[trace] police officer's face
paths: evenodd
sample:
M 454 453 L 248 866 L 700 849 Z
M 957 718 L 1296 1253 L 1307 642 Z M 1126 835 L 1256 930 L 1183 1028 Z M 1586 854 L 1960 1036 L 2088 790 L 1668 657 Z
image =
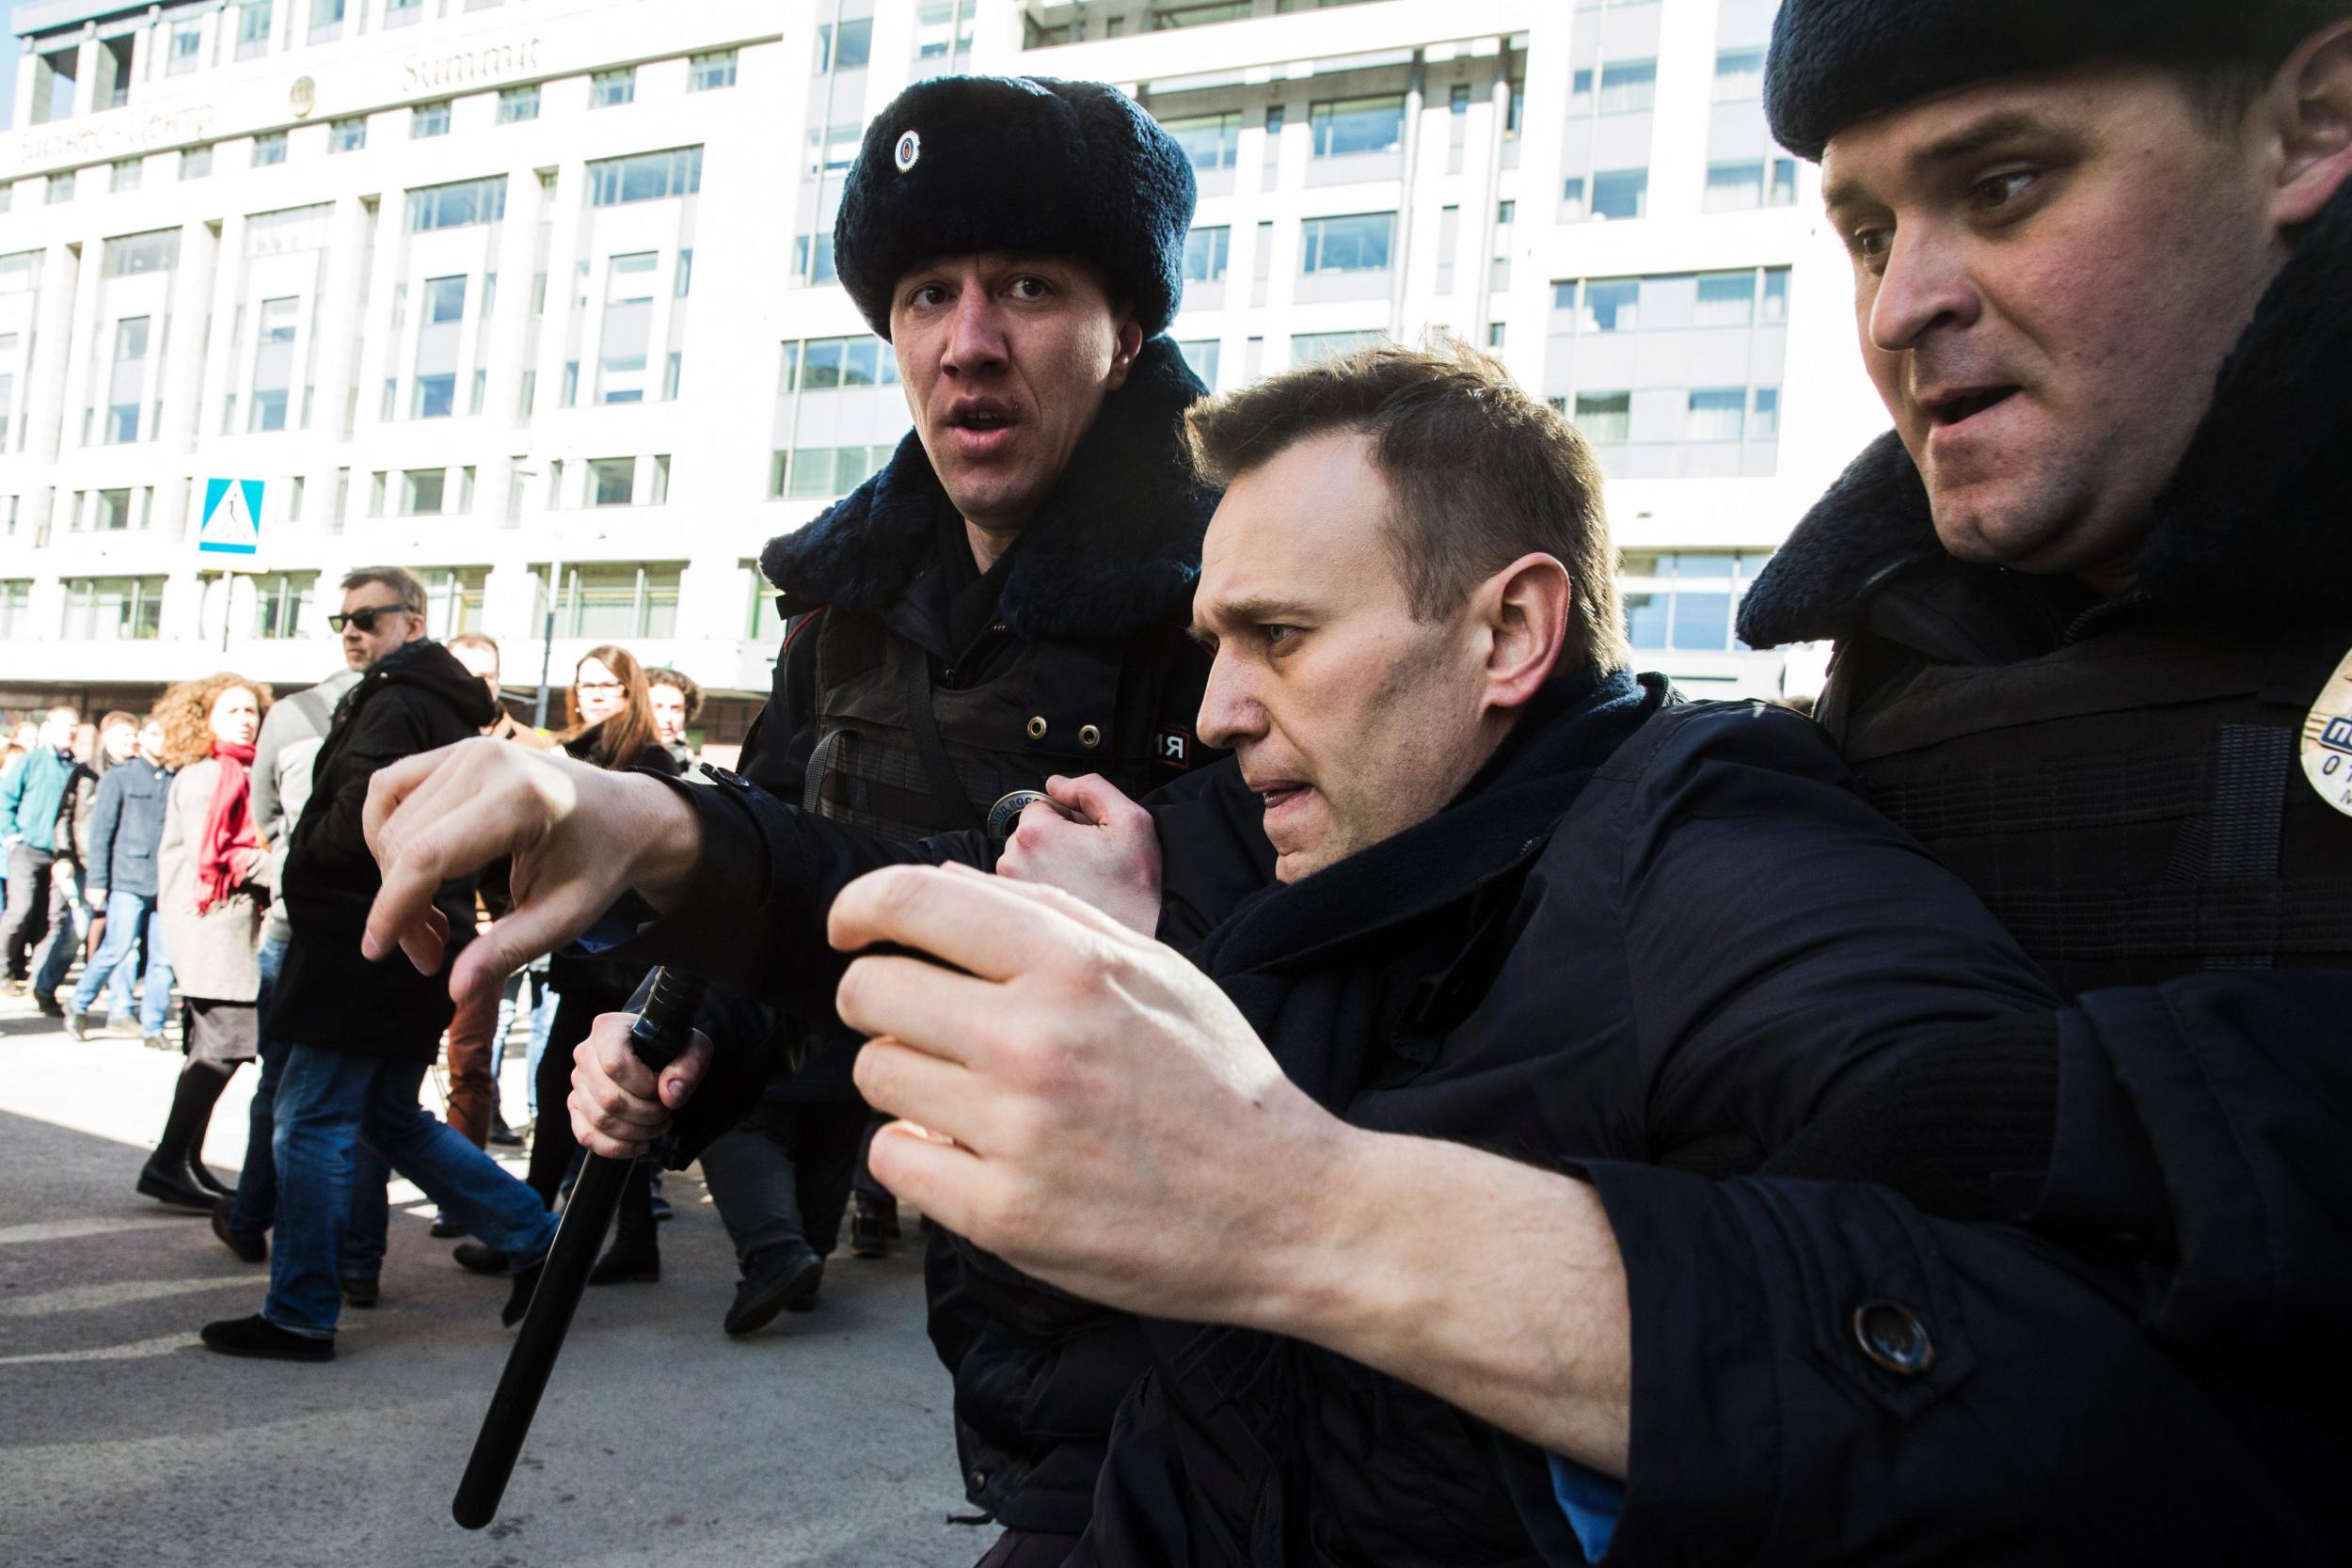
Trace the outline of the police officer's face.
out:
M 935 260 L 910 269 L 898 279 L 890 311 L 893 343 L 914 427 L 946 492 L 968 523 L 992 532 L 1010 533 L 1025 524 L 1064 470 L 1108 393 L 1122 386 L 1143 337 L 1129 313 L 1114 309 L 1098 268 L 1075 258 L 988 254 Z
M 2106 592 L 2128 585 L 2154 497 L 2173 471 L 2211 398 L 2216 373 L 2286 255 L 2280 228 L 2311 216 L 2335 185 L 2291 182 L 2268 98 L 2233 129 L 2217 130 L 2172 76 L 2150 68 L 2102 67 L 1993 83 L 1906 106 L 1839 132 L 1823 157 L 1825 204 L 1852 261 L 1857 318 L 1866 364 L 1928 489 L 1939 537 L 1958 558 L 2079 577 Z
M 1204 539 L 1202 574 L 1194 603 L 1194 632 L 1215 654 L 1197 729 L 1203 742 L 1234 751 L 1246 783 L 1265 801 L 1264 832 L 1278 853 L 1277 877 L 1293 882 L 1432 816 L 1455 795 L 1492 750 L 1478 626 L 1467 613 L 1434 622 L 1416 621 L 1384 533 L 1391 499 L 1364 436 L 1348 431 L 1299 442 L 1231 483 Z

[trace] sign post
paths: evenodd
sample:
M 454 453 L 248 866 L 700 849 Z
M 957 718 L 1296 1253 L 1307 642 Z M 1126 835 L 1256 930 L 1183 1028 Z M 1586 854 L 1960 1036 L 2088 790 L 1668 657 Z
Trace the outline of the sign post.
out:
M 225 654 L 229 646 L 233 610 L 234 559 L 244 558 L 249 566 L 259 548 L 260 519 L 264 491 L 262 480 L 208 479 L 197 546 L 200 558 L 220 558 L 217 568 L 221 588 L 221 645 Z

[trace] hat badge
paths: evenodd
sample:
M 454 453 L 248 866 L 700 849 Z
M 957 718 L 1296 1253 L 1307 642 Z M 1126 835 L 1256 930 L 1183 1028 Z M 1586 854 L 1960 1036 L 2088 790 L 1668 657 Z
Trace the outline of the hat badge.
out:
M 898 140 L 895 150 L 895 162 L 897 169 L 902 174 L 911 171 L 917 162 L 921 153 L 921 141 L 917 132 L 910 128 Z

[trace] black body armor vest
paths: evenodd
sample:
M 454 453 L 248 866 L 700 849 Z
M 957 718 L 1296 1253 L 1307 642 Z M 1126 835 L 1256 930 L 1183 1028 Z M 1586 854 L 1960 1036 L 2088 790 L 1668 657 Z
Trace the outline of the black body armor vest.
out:
M 1875 804 L 1968 883 L 2069 997 L 2106 987 L 2157 983 L 2205 969 L 2352 966 L 2352 820 L 2323 802 L 2296 763 L 2303 719 L 2352 640 L 2352 615 L 2231 627 L 2180 610 L 2140 610 L 2126 623 L 2031 658 L 1982 666 L 1933 663 L 1880 637 L 1863 636 L 1842 653 L 1820 713 Z

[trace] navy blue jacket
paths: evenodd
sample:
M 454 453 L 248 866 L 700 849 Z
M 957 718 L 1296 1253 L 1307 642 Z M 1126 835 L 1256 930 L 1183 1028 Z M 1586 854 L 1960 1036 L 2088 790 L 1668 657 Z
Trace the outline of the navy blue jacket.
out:
M 93 888 L 155 897 L 158 886 L 156 858 L 172 771 L 135 756 L 110 768 L 100 779 L 87 832 L 88 879 Z

